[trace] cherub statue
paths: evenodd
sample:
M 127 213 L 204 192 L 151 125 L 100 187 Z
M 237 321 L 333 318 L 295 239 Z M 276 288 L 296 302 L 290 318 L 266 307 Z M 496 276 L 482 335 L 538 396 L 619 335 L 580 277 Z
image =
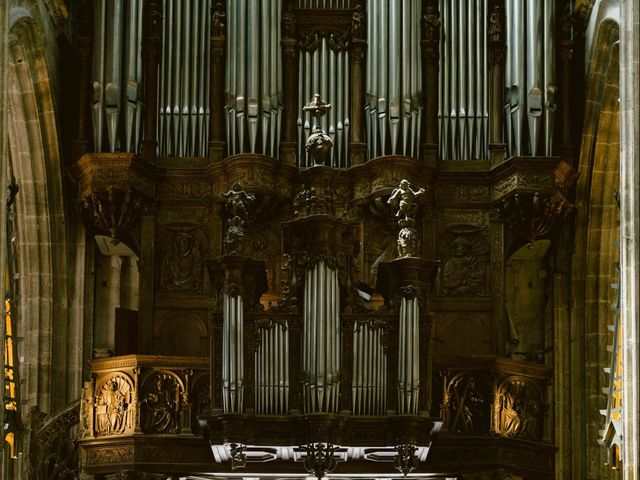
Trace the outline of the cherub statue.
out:
M 237 216 L 245 220 L 248 216 L 247 205 L 255 200 L 255 195 L 243 191 L 239 182 L 235 182 L 227 193 L 224 194 L 226 201 L 226 207 L 229 213 L 232 218 Z
M 414 191 L 407 180 L 403 179 L 400 184 L 392 193 L 387 203 L 397 210 L 395 217 L 401 220 L 415 220 L 415 216 L 417 209 L 417 204 L 416 200 L 425 193 L 425 189 L 421 187 L 418 191 Z

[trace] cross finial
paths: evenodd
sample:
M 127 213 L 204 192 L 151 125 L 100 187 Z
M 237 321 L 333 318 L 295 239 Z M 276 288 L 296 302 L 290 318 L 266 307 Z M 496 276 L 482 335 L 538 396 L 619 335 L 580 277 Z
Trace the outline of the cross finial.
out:
M 307 111 L 311 112 L 315 119 L 315 122 L 313 130 L 314 132 L 320 130 L 320 118 L 326 114 L 331 108 L 331 104 L 328 104 L 321 99 L 320 95 L 316 93 L 311 101 L 307 105 L 303 107 L 303 111 Z

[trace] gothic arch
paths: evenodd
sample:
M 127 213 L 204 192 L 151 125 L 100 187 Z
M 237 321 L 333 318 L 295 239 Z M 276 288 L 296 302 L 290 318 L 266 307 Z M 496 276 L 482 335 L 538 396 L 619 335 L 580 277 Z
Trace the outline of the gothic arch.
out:
M 56 118 L 56 100 L 45 52 L 43 27 L 39 19 L 24 7 L 14 7 L 11 12 L 8 72 L 8 119 L 9 169 L 21 189 L 16 202 L 16 242 L 21 294 L 19 300 L 21 348 L 20 356 L 25 359 L 21 366 L 26 380 L 24 396 L 29 403 L 46 412 L 55 412 L 71 399 L 79 397 L 82 362 L 81 356 L 82 328 L 75 321 L 82 316 L 69 315 L 78 293 L 69 282 L 68 226 L 65 220 L 65 207 L 63 195 L 63 174 Z
M 619 186 L 620 148 L 619 81 L 619 24 L 611 19 L 605 19 L 599 24 L 591 50 L 585 96 L 585 114 L 578 168 L 580 175 L 576 192 L 575 250 L 573 258 L 572 307 L 571 323 L 573 344 L 571 348 L 572 378 L 571 383 L 573 417 L 587 419 L 577 428 L 572 428 L 573 453 L 583 456 L 573 460 L 574 468 L 578 468 L 573 474 L 587 479 L 607 477 L 602 448 L 597 444 L 604 421 L 598 412 L 607 405 L 603 390 L 609 383 L 603 369 L 609 366 L 611 354 L 606 350 L 611 341 L 608 327 L 613 321 L 613 307 L 618 293 L 613 287 L 618 283 L 619 241 L 620 236 L 619 223 L 620 213 L 617 198 Z

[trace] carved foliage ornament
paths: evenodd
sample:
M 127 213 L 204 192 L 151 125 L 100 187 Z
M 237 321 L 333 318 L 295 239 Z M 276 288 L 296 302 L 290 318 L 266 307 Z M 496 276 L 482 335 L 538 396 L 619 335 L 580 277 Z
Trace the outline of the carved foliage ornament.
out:
M 246 238 L 245 232 L 246 228 L 246 224 L 249 218 L 249 209 L 256 199 L 255 195 L 245 192 L 239 182 L 235 182 L 229 191 L 224 194 L 225 200 L 225 209 L 229 218 L 227 231 L 224 240 L 224 249 L 227 254 L 233 255 L 237 255 L 241 254 Z
M 134 417 L 133 408 L 133 383 L 129 378 L 121 374 L 115 374 L 107 379 L 102 385 L 96 397 L 95 420 L 95 431 L 98 436 L 106 436 L 122 434 L 133 430 L 133 421 Z
M 395 467 L 405 477 L 417 468 L 419 461 L 415 454 L 417 448 L 412 445 L 400 445 L 396 447 L 397 454 L 394 461 Z
M 304 460 L 305 469 L 306 469 L 308 473 L 315 475 L 318 479 L 324 478 L 325 474 L 333 472 L 337 463 L 335 456 L 336 447 L 333 444 L 319 443 L 306 444 L 302 447 L 306 453 Z
M 181 424 L 180 417 L 184 394 L 184 389 L 180 381 L 172 374 L 168 372 L 155 372 L 145 379 L 140 392 L 141 404 L 141 427 L 144 433 L 173 434 L 180 433 Z
M 504 201 L 500 210 L 505 219 L 510 230 L 515 237 L 523 237 L 529 245 L 546 235 L 555 223 L 558 220 L 567 214 L 571 206 L 561 197 L 542 195 L 536 192 L 532 194 L 521 194 L 517 193 Z
M 109 232 L 112 238 L 117 239 L 118 235 L 130 229 L 137 220 L 142 212 L 144 206 L 142 197 L 128 190 L 117 190 L 111 187 L 109 190 L 93 192 L 81 199 L 79 206 L 81 212 L 99 229 L 103 231 Z

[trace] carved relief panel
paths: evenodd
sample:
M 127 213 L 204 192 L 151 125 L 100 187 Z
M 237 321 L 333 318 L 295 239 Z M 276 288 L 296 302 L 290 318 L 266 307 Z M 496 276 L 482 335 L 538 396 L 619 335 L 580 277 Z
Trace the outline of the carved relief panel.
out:
M 173 434 L 180 433 L 180 413 L 182 409 L 182 405 L 185 401 L 185 388 L 180 378 L 171 371 L 154 371 L 143 380 L 140 391 L 141 413 L 141 428 L 144 433 L 154 433 Z
M 443 296 L 485 296 L 490 294 L 489 272 L 490 255 L 484 228 L 469 225 L 451 226 L 441 235 L 438 249 L 440 258 L 442 262 L 438 285 L 438 293 Z
M 206 280 L 204 262 L 208 255 L 209 250 L 208 239 L 202 224 L 184 222 L 164 225 L 158 229 L 159 276 L 159 289 L 172 292 L 201 293 L 206 291 Z
M 106 436 L 124 434 L 129 433 L 133 431 L 135 401 L 133 383 L 131 378 L 123 374 L 115 374 L 104 379 L 102 385 L 98 385 L 96 398 L 95 417 L 95 434 L 98 436 Z

